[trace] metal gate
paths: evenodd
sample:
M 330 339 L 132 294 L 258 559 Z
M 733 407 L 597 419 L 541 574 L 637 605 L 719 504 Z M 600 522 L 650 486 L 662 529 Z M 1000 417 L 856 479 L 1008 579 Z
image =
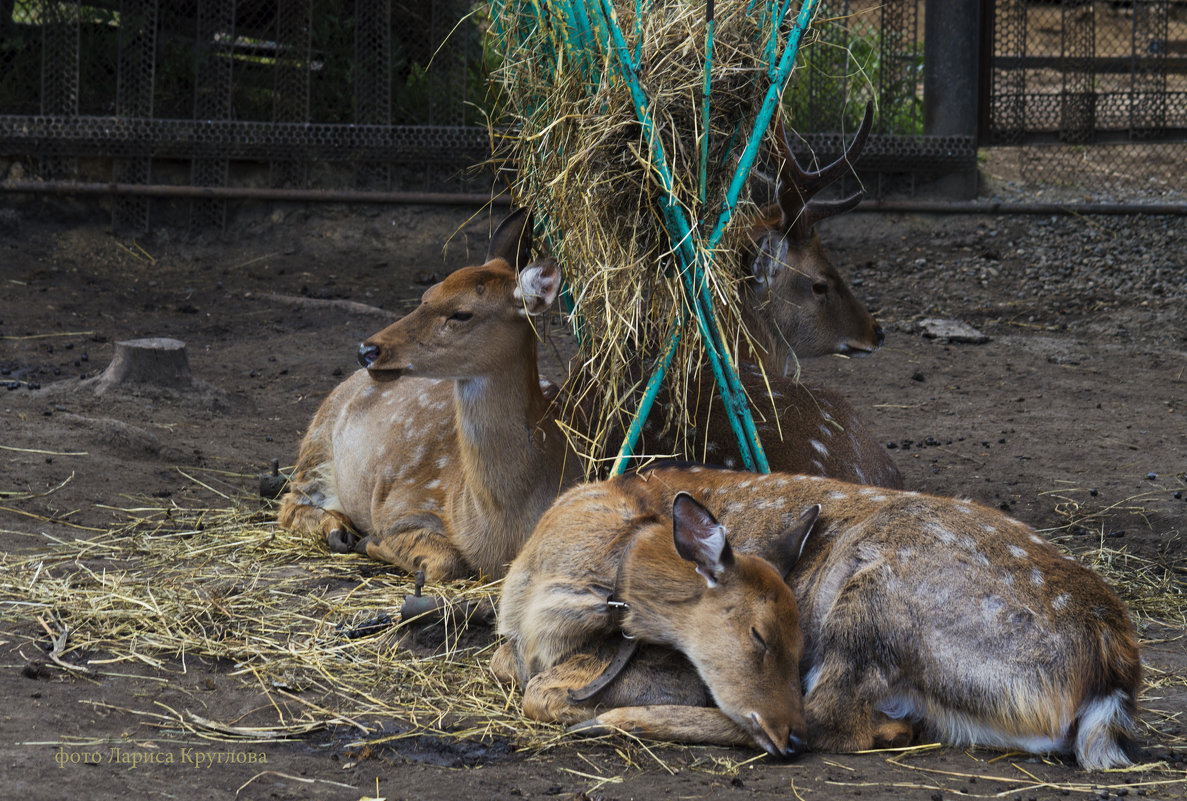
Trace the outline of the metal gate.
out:
M 1106 156 L 1119 170 L 1135 172 L 1152 153 L 1179 164 L 1178 176 L 1168 176 L 1184 187 L 1182 164 L 1187 152 L 1187 4 L 1181 0 L 1061 0 L 993 0 L 991 49 L 984 55 L 983 68 L 987 76 L 982 119 L 981 144 L 1022 146 L 1030 153 L 1029 166 L 1051 181 L 1074 181 L 1087 146 Z

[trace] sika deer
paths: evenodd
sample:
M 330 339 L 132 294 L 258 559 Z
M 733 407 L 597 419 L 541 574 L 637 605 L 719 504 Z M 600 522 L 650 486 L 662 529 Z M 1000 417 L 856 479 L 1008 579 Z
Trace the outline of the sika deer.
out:
M 805 385 L 790 376 L 795 358 L 831 354 L 868 354 L 882 345 L 884 333 L 827 257 L 814 229 L 817 222 L 852 208 L 860 200 L 861 192 L 839 201 L 820 201 L 813 196 L 839 177 L 859 155 L 872 127 L 872 105 L 868 105 L 861 125 L 849 147 L 837 161 L 815 172 L 805 171 L 796 160 L 780 121 L 779 135 L 784 147 L 784 161 L 779 173 L 778 200 L 752 227 L 750 237 L 753 248 L 751 275 L 744 285 L 743 321 L 758 347 L 742 349 L 738 378 L 752 402 L 758 432 L 772 469 L 827 477 L 897 489 L 903 486 L 902 476 L 891 458 L 843 396 L 829 389 Z M 690 454 L 696 460 L 736 467 L 736 440 L 710 378 L 703 371 L 698 384 L 689 390 L 691 429 L 686 432 Z M 638 454 L 676 454 L 676 432 L 665 430 L 661 416 L 652 414 L 635 449 Z M 576 429 L 588 433 L 596 429 L 591 420 L 576 418 Z M 660 409 L 672 402 L 667 391 L 658 398 Z M 755 365 L 763 363 L 766 375 Z
M 902 476 L 890 455 L 860 418 L 851 404 L 840 394 L 826 388 L 808 386 L 788 378 L 769 377 L 765 380 L 756 365 L 742 363 L 739 378 L 752 400 L 757 430 L 772 470 L 821 476 L 857 483 L 898 489 L 903 487 Z M 705 378 L 694 394 L 693 427 L 689 435 L 694 460 L 737 468 L 735 436 L 724 412 L 724 406 Z M 676 450 L 675 432 L 663 430 L 661 421 L 648 419 L 637 448 L 637 453 L 672 454 Z M 669 402 L 666 395 L 661 397 L 660 403 Z
M 854 208 L 863 196 L 861 191 L 841 200 L 823 201 L 813 197 L 834 181 L 858 159 L 872 127 L 873 105 L 868 103 L 861 125 L 848 148 L 836 161 L 816 171 L 805 171 L 795 158 L 780 117 L 777 131 L 784 149 L 777 189 L 777 203 L 767 208 L 750 230 L 751 272 L 744 284 L 743 322 L 758 346 L 748 358 L 763 364 L 769 375 L 784 376 L 794 373 L 794 360 L 833 353 L 868 354 L 879 348 L 885 338 L 881 327 L 855 296 L 827 255 L 814 228 L 818 222 Z
M 792 754 L 803 742 L 804 728 L 796 667 L 802 647 L 794 599 L 783 578 L 811 525 L 793 527 L 782 533 L 777 567 L 763 558 L 733 553 L 723 529 L 706 509 L 686 494 L 678 493 L 659 510 L 627 480 L 620 479 L 571 489 L 544 516 L 507 575 L 500 607 L 500 632 L 507 637 L 491 664 L 498 679 L 524 686 L 524 713 L 535 719 L 578 723 L 611 706 L 598 720 L 599 725 L 619 725 L 658 738 L 690 742 L 758 745 L 774 755 Z M 666 681 L 671 670 L 685 678 L 678 682 Z M 635 643 L 643 644 L 638 656 L 630 657 Z
M 285 527 L 322 534 L 333 551 L 356 551 L 411 571 L 422 569 L 431 581 L 478 574 L 501 577 L 539 518 L 562 490 L 573 464 L 538 383 L 536 334 L 531 319 L 551 307 L 559 287 L 559 275 L 552 260 L 530 262 L 532 218 L 524 209 L 510 215 L 495 231 L 485 265 L 462 268 L 425 292 L 420 307 L 358 346 L 361 369 L 336 388 L 321 404 L 302 443 L 291 489 L 283 499 L 278 521 Z
M 1074 754 L 1084 769 L 1107 769 L 1131 764 L 1124 747 L 1133 724 L 1141 673 L 1134 628 L 1122 603 L 1096 574 L 1058 551 L 1029 527 L 997 511 L 965 501 L 858 486 L 802 475 L 759 475 L 695 467 L 659 469 L 567 495 L 558 506 L 567 517 L 608 516 L 613 503 L 626 504 L 637 518 L 661 514 L 673 496 L 687 492 L 715 510 L 737 554 L 786 553 L 785 530 L 805 513 L 820 511 L 815 526 L 788 578 L 797 600 L 805 647 L 799 669 L 786 672 L 788 682 L 803 680 L 808 745 L 817 750 L 848 751 L 908 743 L 917 727 L 946 743 Z M 502 623 L 517 656 L 575 651 L 573 626 L 605 629 L 606 610 L 584 576 L 568 567 L 573 583 L 555 578 L 527 604 L 509 595 L 503 608 L 520 609 Z M 667 675 L 651 674 L 651 694 L 684 686 L 689 672 L 677 670 Z M 722 673 L 726 684 L 749 684 L 754 666 L 741 657 Z M 551 533 L 563 549 L 572 532 L 542 526 L 532 540 L 538 550 Z M 569 627 L 553 609 L 566 604 L 584 608 Z M 592 727 L 619 726 L 621 718 L 612 710 L 592 720 Z M 525 631 L 542 641 L 524 648 Z M 549 662 L 522 662 L 536 672 Z M 641 601 L 638 593 L 626 598 L 632 609 Z

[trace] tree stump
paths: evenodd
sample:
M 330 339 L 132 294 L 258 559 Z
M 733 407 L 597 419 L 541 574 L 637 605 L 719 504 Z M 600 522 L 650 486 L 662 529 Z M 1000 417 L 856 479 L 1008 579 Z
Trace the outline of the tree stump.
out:
M 97 383 L 104 389 L 117 385 L 142 384 L 177 390 L 188 390 L 194 388 L 194 380 L 190 369 L 185 342 L 170 338 L 146 338 L 116 342 L 114 356 L 108 367 L 98 378 Z

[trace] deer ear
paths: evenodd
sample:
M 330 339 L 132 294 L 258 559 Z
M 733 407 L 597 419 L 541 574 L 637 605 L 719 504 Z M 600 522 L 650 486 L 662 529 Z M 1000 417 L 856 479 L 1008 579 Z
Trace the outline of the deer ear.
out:
M 695 564 L 697 572 L 704 577 L 709 587 L 715 587 L 724 571 L 734 565 L 734 556 L 725 535 L 725 530 L 708 510 L 687 493 L 679 492 L 673 501 L 673 534 L 677 552 L 682 558 Z
M 821 509 L 819 503 L 806 507 L 796 521 L 772 543 L 768 552 L 762 555 L 781 573 L 785 581 L 801 555 L 805 544 L 819 516 Z
M 521 208 L 508 215 L 498 226 L 492 236 L 487 255 L 487 262 L 500 257 L 508 262 L 517 272 L 530 261 L 533 236 L 533 214 L 529 209 Z
M 549 258 L 531 263 L 519 273 L 517 287 L 514 294 L 517 302 L 523 302 L 522 310 L 528 314 L 534 316 L 544 313 L 550 307 L 558 295 L 560 284 L 559 272 L 553 259 Z
M 776 231 L 769 231 L 762 238 L 759 244 L 758 250 L 751 265 L 751 274 L 758 289 L 762 292 L 767 292 L 776 272 L 789 261 L 788 253 L 789 247 L 787 240 L 782 234 Z

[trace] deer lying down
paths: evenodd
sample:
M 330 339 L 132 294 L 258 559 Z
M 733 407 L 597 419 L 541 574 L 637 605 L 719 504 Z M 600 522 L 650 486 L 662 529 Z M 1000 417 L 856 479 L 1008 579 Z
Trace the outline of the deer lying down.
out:
M 872 126 L 872 104 L 843 156 L 814 172 L 799 165 L 780 122 L 779 133 L 783 149 L 776 203 L 764 210 L 749 229 L 747 256 L 750 266 L 743 285 L 742 319 L 754 342 L 728 331 L 725 339 L 740 342 L 739 378 L 753 406 L 758 433 L 772 469 L 901 489 L 903 479 L 891 456 L 860 419 L 851 404 L 835 390 L 804 385 L 792 377 L 797 359 L 835 354 L 867 355 L 883 344 L 883 329 L 852 291 L 830 259 L 814 228 L 819 221 L 853 208 L 861 200 L 861 191 L 839 201 L 818 200 L 814 196 L 849 170 L 858 157 Z M 737 467 L 737 443 L 708 368 L 686 395 L 694 407 L 689 411 L 688 456 L 699 461 Z M 658 410 L 648 417 L 635 453 L 671 455 L 678 452 L 674 432 L 664 431 L 663 415 Z M 590 418 L 590 409 L 575 408 L 570 423 L 589 440 L 595 438 L 603 420 Z M 657 399 L 659 409 L 672 405 L 671 395 L 665 385 Z M 602 438 L 616 449 L 623 437 L 617 432 Z M 601 453 L 608 462 L 614 453 Z
M 752 399 L 757 430 L 771 468 L 776 471 L 820 476 L 856 483 L 899 489 L 903 487 L 903 478 L 891 455 L 864 423 L 844 396 L 826 388 L 807 386 L 789 378 L 770 377 L 765 380 L 756 365 L 742 363 L 738 377 Z M 736 440 L 711 378 L 705 378 L 694 397 L 695 430 L 690 437 L 698 460 L 731 468 L 739 467 Z M 677 448 L 673 431 L 663 431 L 656 414 L 645 425 L 637 449 L 639 453 L 670 454 Z M 661 394 L 658 403 L 665 403 L 666 396 Z
M 846 752 L 909 743 L 918 728 L 947 743 L 1074 754 L 1084 769 L 1105 769 L 1131 764 L 1124 747 L 1133 723 L 1141 671 L 1134 630 L 1124 606 L 1097 575 L 1055 549 L 1029 527 L 1001 513 L 969 502 L 785 474 L 760 475 L 696 468 L 663 468 L 564 495 L 527 545 L 533 551 L 566 548 L 570 535 L 554 521 L 593 515 L 600 527 L 605 508 L 624 507 L 623 518 L 660 515 L 674 495 L 687 492 L 715 511 L 737 555 L 787 553 L 783 533 L 820 507 L 814 527 L 787 579 L 797 599 L 804 643 L 798 670 L 786 671 L 787 682 L 803 681 L 806 740 L 812 749 Z M 525 689 L 525 713 L 570 721 L 575 714 L 558 715 L 565 677 L 539 679 L 551 665 L 584 662 L 592 674 L 606 666 L 605 647 L 595 648 L 615 629 L 605 604 L 597 605 L 599 589 L 578 573 L 567 586 L 558 576 L 532 574 L 542 559 L 514 563 L 503 602 L 501 629 L 509 640 L 495 660 L 516 665 Z M 586 728 L 616 727 L 679 740 L 682 732 L 636 717 L 620 693 L 581 706 L 581 712 L 597 711 Z M 633 609 L 656 604 L 648 586 L 618 596 L 629 608 L 620 625 L 623 632 L 662 644 L 662 637 L 634 628 Z M 696 676 L 676 665 L 669 673 L 647 672 L 648 693 L 678 692 Z M 720 668 L 714 688 L 751 685 L 754 666 L 740 657 L 728 668 Z M 549 688 L 552 705 L 527 705 L 528 695 Z M 677 610 L 670 627 L 680 629 L 684 621 Z
M 536 334 L 530 319 L 551 307 L 559 288 L 559 275 L 552 260 L 530 262 L 532 228 L 530 215 L 522 210 L 512 213 L 494 232 L 485 265 L 462 268 L 425 292 L 419 308 L 358 346 L 361 369 L 341 384 L 321 404 L 302 442 L 291 490 L 283 498 L 278 520 L 282 526 L 321 534 L 333 551 L 356 551 L 411 571 L 422 570 L 432 582 L 475 574 L 501 577 L 538 520 L 569 479 L 565 469 L 575 466 L 537 381 Z
M 749 273 L 743 282 L 743 321 L 758 347 L 748 348 L 744 360 L 763 363 L 769 376 L 788 376 L 794 373 L 795 360 L 834 353 L 860 355 L 870 354 L 883 344 L 884 331 L 861 301 L 857 299 L 823 247 L 816 230 L 817 223 L 855 208 L 864 194 L 860 191 L 839 200 L 819 200 L 814 196 L 853 168 L 872 130 L 873 106 L 870 102 L 851 143 L 837 160 L 815 171 L 805 170 L 795 157 L 780 116 L 777 133 L 783 150 L 777 185 L 777 202 L 766 208 L 750 228 L 748 239 Z
M 629 482 L 613 481 L 574 488 L 546 513 L 507 575 L 500 606 L 499 630 L 508 640 L 496 653 L 492 667 L 498 679 L 524 685 L 524 712 L 534 719 L 578 723 L 611 706 L 597 719 L 601 725 L 622 725 L 656 737 L 689 742 L 756 744 L 775 755 L 790 755 L 804 738 L 802 704 L 797 685 L 797 661 L 802 648 L 794 599 L 783 577 L 799 548 L 804 530 L 787 530 L 776 566 L 762 558 L 734 553 L 716 520 L 689 495 L 678 493 L 659 510 Z M 643 643 L 639 653 L 603 688 L 592 685 L 612 663 L 619 643 Z M 614 610 L 619 601 L 627 603 L 620 621 Z

